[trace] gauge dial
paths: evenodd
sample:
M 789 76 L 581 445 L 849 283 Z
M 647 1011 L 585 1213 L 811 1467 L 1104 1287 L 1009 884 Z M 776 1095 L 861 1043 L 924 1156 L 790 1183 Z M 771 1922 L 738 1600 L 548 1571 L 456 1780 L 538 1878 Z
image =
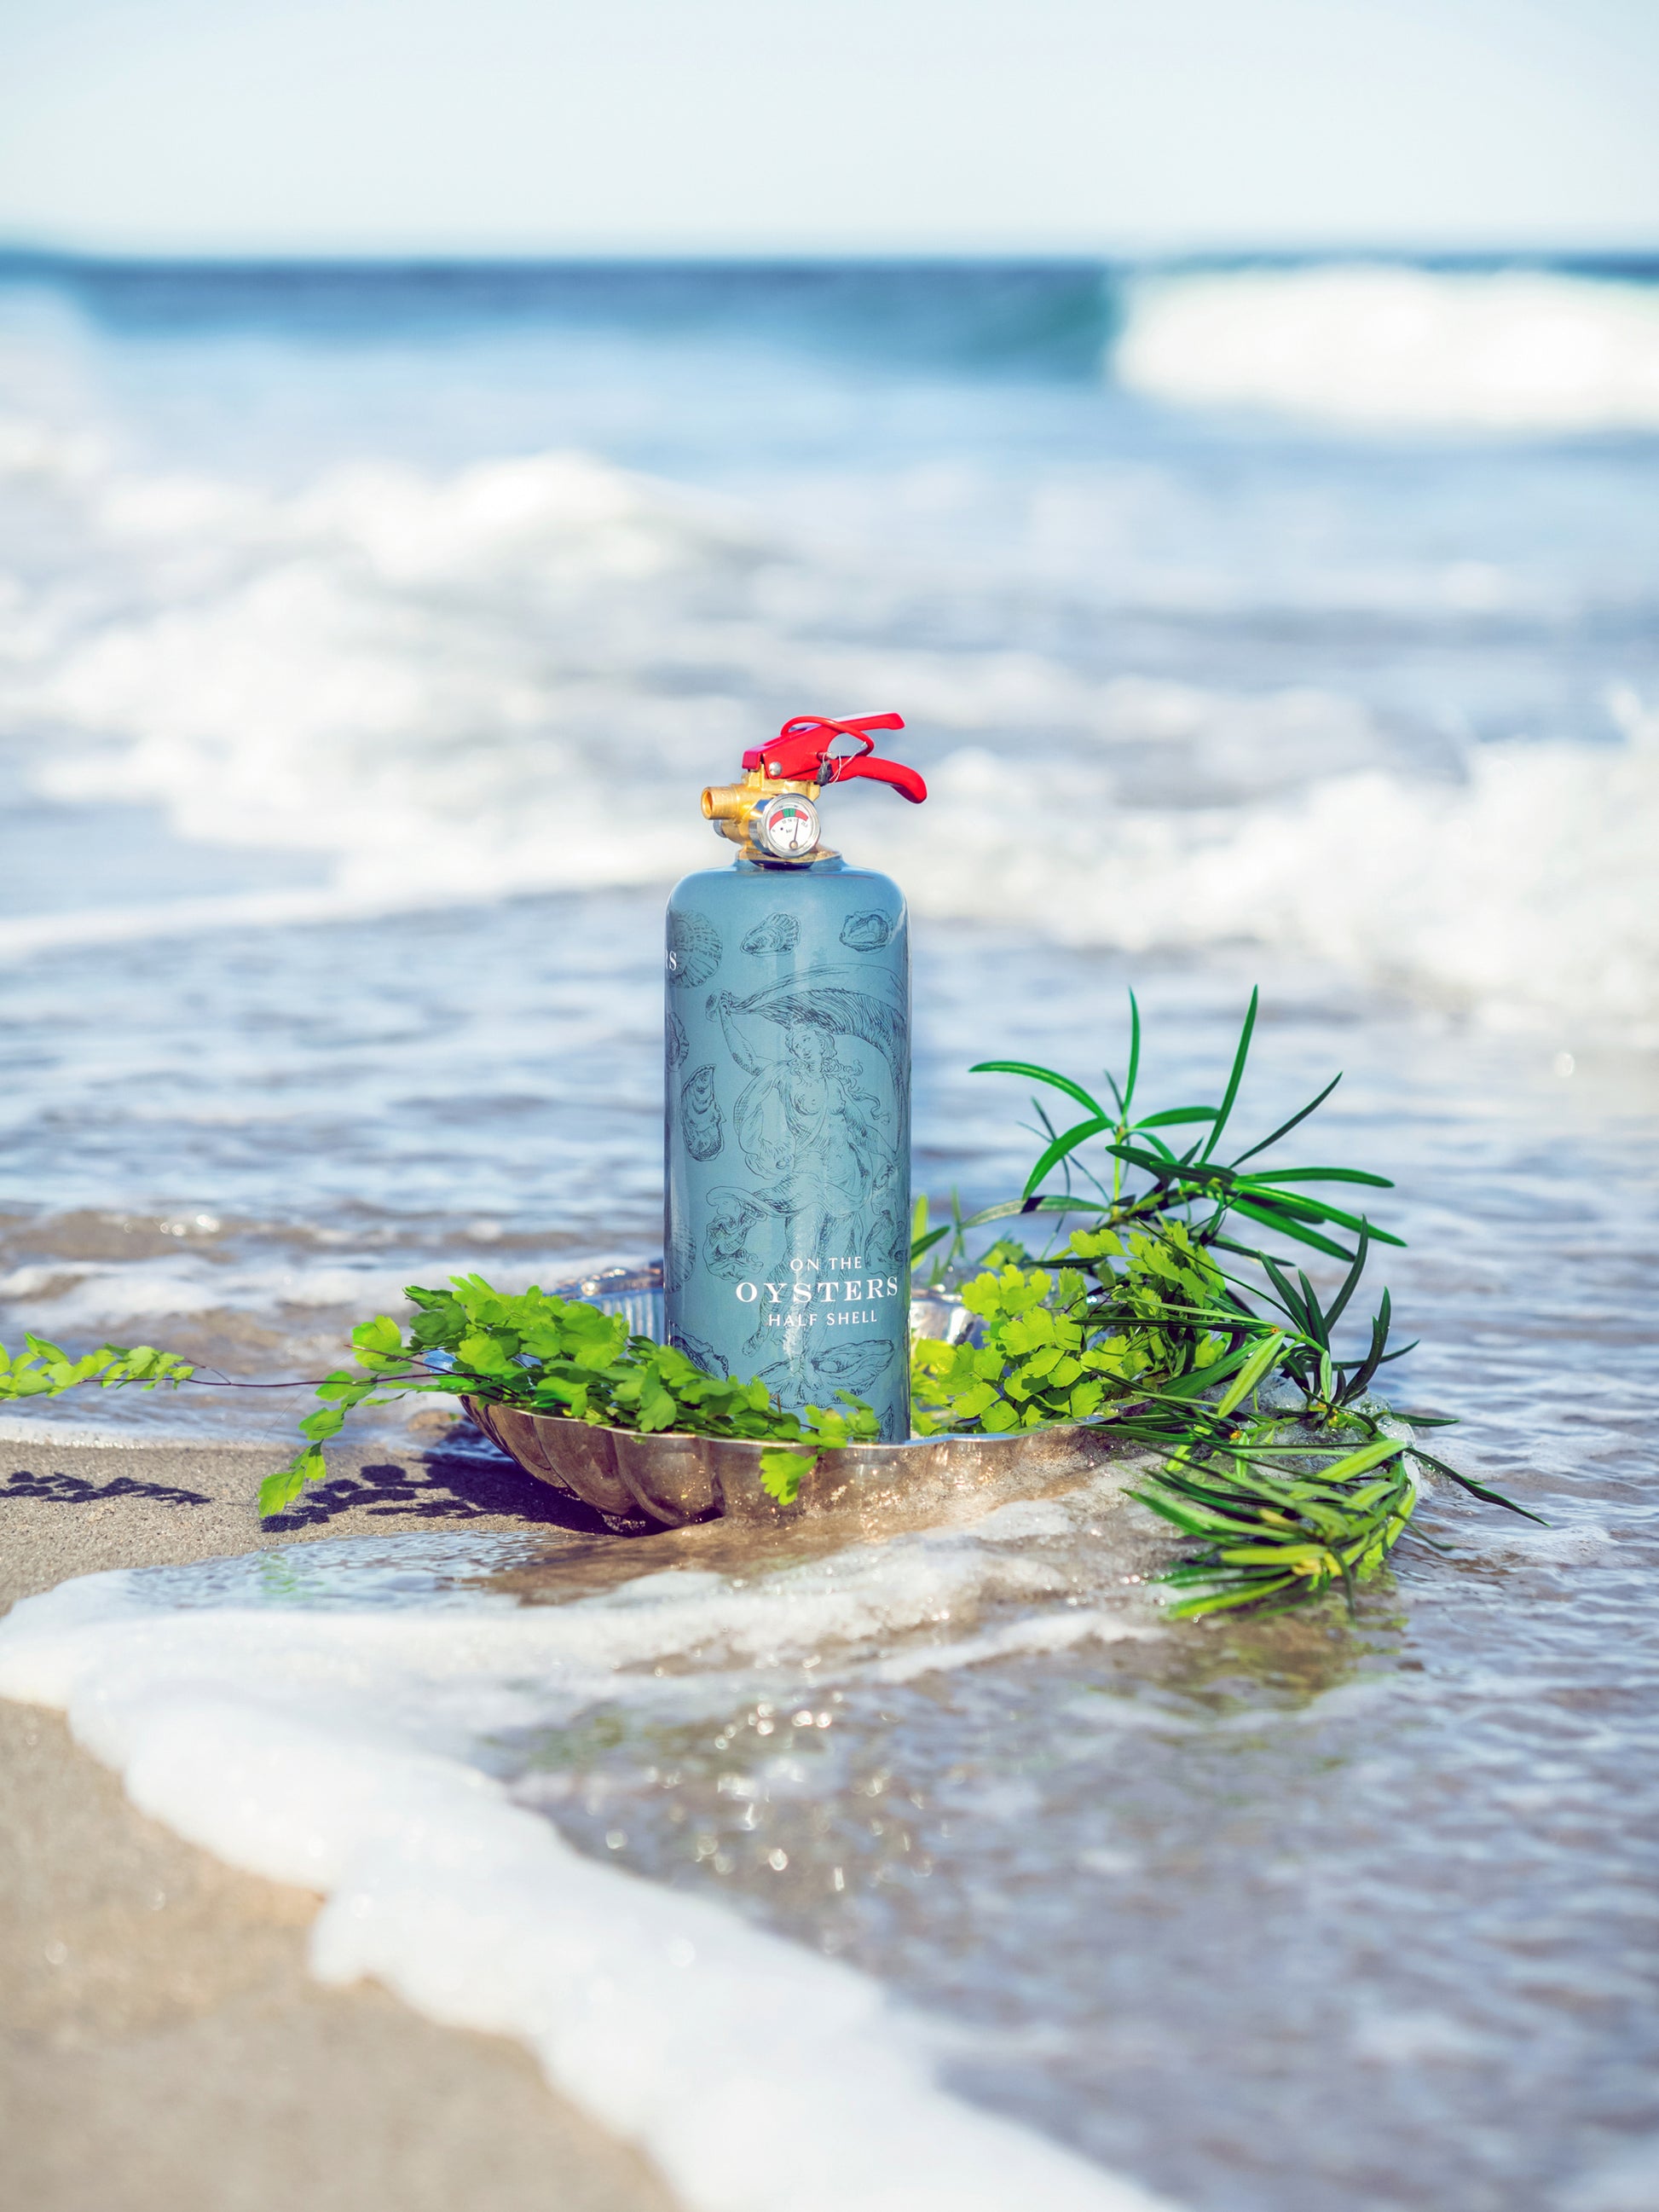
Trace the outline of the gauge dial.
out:
M 819 842 L 822 829 L 815 805 L 804 797 L 786 794 L 767 800 L 757 811 L 753 823 L 757 842 L 767 852 L 780 859 L 800 859 L 813 852 Z

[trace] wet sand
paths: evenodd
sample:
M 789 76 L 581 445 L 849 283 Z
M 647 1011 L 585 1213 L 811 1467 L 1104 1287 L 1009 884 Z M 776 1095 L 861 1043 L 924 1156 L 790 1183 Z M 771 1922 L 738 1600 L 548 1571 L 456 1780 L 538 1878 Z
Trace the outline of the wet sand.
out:
M 433 2026 L 373 1985 L 329 1990 L 307 1978 L 304 1942 L 318 1899 L 229 1869 L 132 1809 L 115 1778 L 74 1745 L 59 1715 L 0 1700 L 0 2203 L 45 2212 L 356 2212 L 392 2204 L 416 2212 L 672 2212 L 673 2201 L 647 2165 L 553 2094 L 528 2053 L 508 2041 Z M 336 1477 L 283 1522 L 261 1527 L 251 1504 L 270 1449 L 62 1445 L 42 1442 L 0 1442 L 0 1607 L 75 1575 L 122 1566 L 179 1562 L 325 1537 L 463 1526 L 481 1530 L 562 1525 L 556 1499 L 517 1470 L 386 1449 L 331 1457 Z

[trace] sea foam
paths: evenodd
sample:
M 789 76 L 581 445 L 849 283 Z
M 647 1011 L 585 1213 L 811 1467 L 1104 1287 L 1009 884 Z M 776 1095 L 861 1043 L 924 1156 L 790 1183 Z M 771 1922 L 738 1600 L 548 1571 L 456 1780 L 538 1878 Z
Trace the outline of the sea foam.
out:
M 691 2212 L 999 2212 L 1028 2197 L 1067 2212 L 1155 2212 L 1151 2194 L 944 2092 L 930 2053 L 942 2039 L 894 2007 L 869 1977 L 749 1926 L 719 1905 L 581 1856 L 469 1756 L 479 1740 L 605 1696 L 717 1698 L 746 1668 L 815 1662 L 811 1693 L 899 1655 L 958 1665 L 990 1653 L 941 1641 L 939 1623 L 1011 1597 L 1059 1626 L 1075 1620 L 1060 1567 L 1000 1545 L 994 1513 L 976 1530 L 906 1537 L 742 1578 L 685 1570 L 648 1575 L 599 1595 L 520 1607 L 501 1594 L 454 1588 L 458 1576 L 522 1564 L 525 1540 L 420 1537 L 322 1546 L 180 1570 L 91 1576 L 21 1604 L 0 1627 L 0 1694 L 62 1708 L 81 1742 L 121 1773 L 136 1804 L 234 1865 L 326 1894 L 311 1942 L 313 1969 L 326 1982 L 374 1975 L 437 2021 L 521 2038 L 559 2088 L 651 2157 Z M 1062 1540 L 1111 1501 L 1085 1492 L 1054 1521 Z M 1097 1613 L 1098 1633 L 1133 1632 L 1121 1603 Z M 668 1660 L 693 1671 L 665 1685 L 647 1670 Z

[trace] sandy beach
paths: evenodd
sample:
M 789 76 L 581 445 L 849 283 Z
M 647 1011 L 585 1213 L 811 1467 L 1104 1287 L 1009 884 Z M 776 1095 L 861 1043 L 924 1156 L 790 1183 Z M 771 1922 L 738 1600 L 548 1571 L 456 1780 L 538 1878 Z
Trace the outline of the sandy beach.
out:
M 0 2200 L 38 2212 L 285 2212 L 297 2202 L 319 2212 L 397 2203 L 410 2211 L 666 2212 L 673 2201 L 647 2166 L 551 2093 L 529 2055 L 508 2041 L 434 2027 L 372 1984 L 327 1990 L 307 1978 L 305 1941 L 319 1899 L 229 1869 L 133 1810 L 113 1777 L 76 1747 L 58 1714 L 0 1702 L 0 1985 L 7 1990 L 0 2109 Z M 269 1449 L 65 1445 L 42 1442 L 0 1443 L 0 1598 L 5 1606 L 81 1573 L 205 1558 L 330 1536 L 459 1526 L 500 1530 L 550 1520 L 549 1495 L 526 1478 L 412 1454 L 342 1453 L 327 1490 L 276 1529 L 260 1528 L 251 1502 Z

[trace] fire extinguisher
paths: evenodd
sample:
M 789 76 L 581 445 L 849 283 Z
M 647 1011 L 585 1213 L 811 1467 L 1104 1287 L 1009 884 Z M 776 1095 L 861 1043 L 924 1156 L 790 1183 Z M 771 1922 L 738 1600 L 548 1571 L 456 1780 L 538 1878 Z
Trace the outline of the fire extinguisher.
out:
M 668 1339 L 707 1370 L 744 1380 L 758 1375 L 785 1410 L 836 1406 L 841 1390 L 869 1402 L 888 1441 L 908 1438 L 910 1103 L 909 958 L 905 900 L 888 877 L 850 865 L 821 842 L 820 792 L 861 778 L 887 783 L 914 804 L 927 796 L 920 774 L 875 755 L 872 731 L 902 728 L 896 713 L 840 720 L 800 715 L 786 723 L 775 741 L 744 754 L 743 781 L 703 791 L 702 813 L 737 850 L 731 866 L 690 874 L 677 886 L 667 906 L 665 1295 Z

